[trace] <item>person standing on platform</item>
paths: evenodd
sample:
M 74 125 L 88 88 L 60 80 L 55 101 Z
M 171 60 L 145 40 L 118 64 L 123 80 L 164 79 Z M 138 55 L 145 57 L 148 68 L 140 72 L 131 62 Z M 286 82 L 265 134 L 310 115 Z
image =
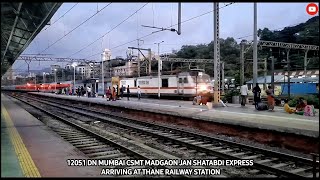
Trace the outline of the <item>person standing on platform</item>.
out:
M 121 100 L 123 98 L 124 88 L 123 84 L 120 89 L 120 94 Z
M 127 96 L 128 102 L 130 100 L 129 97 L 130 97 L 130 93 L 129 84 L 127 87 Z
M 268 86 L 268 90 L 267 88 L 266 93 L 268 97 L 267 96 L 268 102 L 268 109 L 272 111 L 274 111 L 275 102 L 275 98 L 273 90 L 271 86 Z
M 87 90 L 88 94 L 88 98 L 92 97 L 91 96 L 91 89 L 88 85 Z
M 116 89 L 117 88 L 113 87 L 112 96 L 112 100 L 115 101 L 116 99 Z
M 84 90 L 83 86 L 81 86 L 80 93 L 81 97 L 82 96 L 85 94 L 85 90 Z
M 119 86 L 117 84 L 116 89 L 116 99 L 119 99 Z
M 76 88 L 75 93 L 76 96 L 78 96 L 79 90 L 78 92 L 78 88 Z
M 246 84 L 247 83 L 243 83 L 243 84 L 240 89 L 241 95 L 241 106 L 245 106 L 246 102 L 246 100 L 248 93 L 248 88 Z
M 253 89 L 252 91 L 254 94 L 254 102 L 256 110 L 258 107 L 258 103 L 262 102 L 261 101 L 260 94 L 261 94 L 261 90 L 257 82 L 256 85 Z
M 141 96 L 141 90 L 139 85 L 137 89 L 138 100 L 140 100 Z
M 110 94 L 111 90 L 110 89 L 110 85 L 106 90 L 106 98 L 109 102 L 110 98 Z
M 78 90 L 77 94 L 79 98 L 81 95 L 81 90 L 79 85 Z

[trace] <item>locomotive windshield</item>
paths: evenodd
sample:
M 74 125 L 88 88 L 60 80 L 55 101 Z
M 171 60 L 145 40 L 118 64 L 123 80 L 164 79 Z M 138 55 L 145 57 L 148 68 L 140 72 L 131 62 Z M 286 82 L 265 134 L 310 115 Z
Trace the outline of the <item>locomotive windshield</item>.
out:
M 206 74 L 201 74 L 203 75 L 193 76 L 192 77 L 194 81 L 194 82 L 201 83 L 210 83 L 211 79 L 210 81 L 210 76 Z M 196 80 L 197 77 L 197 82 Z

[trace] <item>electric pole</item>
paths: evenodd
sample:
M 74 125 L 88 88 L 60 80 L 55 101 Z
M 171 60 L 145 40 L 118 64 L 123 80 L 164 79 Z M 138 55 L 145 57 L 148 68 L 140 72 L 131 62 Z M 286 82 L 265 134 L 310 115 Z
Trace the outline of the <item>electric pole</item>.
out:
M 214 9 L 214 82 L 214 104 L 218 104 L 220 100 L 220 52 L 219 33 L 219 3 L 215 2 L 213 7 Z
M 158 57 L 159 55 L 158 64 L 158 97 L 160 100 L 160 86 L 161 80 L 160 82 L 161 78 L 160 80 L 161 73 L 160 75 L 161 71 L 160 73 L 162 63 L 159 61 L 161 61 L 160 58 L 160 44 L 164 42 L 165 41 L 162 41 L 158 43 L 153 43 L 158 45 Z
M 253 51 L 253 84 L 256 84 L 257 82 L 257 4 L 258 3 L 254 2 L 254 34 Z
M 241 65 L 240 70 L 240 87 L 244 82 L 244 49 L 245 43 L 242 41 L 240 44 L 240 49 L 241 47 L 240 52 L 240 67 Z

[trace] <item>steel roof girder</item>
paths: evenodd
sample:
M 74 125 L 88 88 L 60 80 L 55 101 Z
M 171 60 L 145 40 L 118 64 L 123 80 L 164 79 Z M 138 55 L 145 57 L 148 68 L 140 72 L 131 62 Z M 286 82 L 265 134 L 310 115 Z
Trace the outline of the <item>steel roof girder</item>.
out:
M 259 45 L 261 46 L 272 47 L 278 47 L 288 49 L 286 48 L 291 49 L 297 49 L 314 50 L 319 50 L 319 46 L 313 45 L 298 44 L 292 43 L 277 42 L 271 41 L 259 41 Z
M 10 43 L 14 30 L 19 18 L 18 17 L 17 15 L 16 17 L 11 31 L 10 36 L 5 49 L 4 52 L 4 54 L 2 58 L 3 59 L 6 53 Z M 19 3 L 18 12 L 20 12 L 22 7 L 22 4 L 24 3 Z
M 25 21 L 21 18 L 21 21 L 24 26 L 26 30 L 24 31 L 29 31 L 29 28 Z M 30 30 L 30 32 L 31 32 L 31 31 Z
M 205 63 L 209 63 L 213 62 L 213 59 L 193 59 L 177 58 L 161 58 L 160 57 L 161 61 L 174 62 L 192 62 Z
M 50 7 L 50 11 L 45 14 L 45 16 L 41 22 L 41 24 L 40 22 L 36 29 L 33 33 L 34 34 L 31 34 L 30 38 L 28 38 L 27 42 L 24 44 L 29 44 L 29 42 L 33 40 L 35 38 L 34 35 L 35 34 L 39 33 L 41 29 L 40 30 L 40 25 L 41 27 L 46 20 L 47 22 L 49 15 L 51 18 L 54 12 L 56 11 L 53 11 L 61 6 L 61 3 L 54 3 L 52 7 L 51 9 Z M 20 51 L 17 56 L 14 57 L 14 59 L 17 59 L 20 54 L 26 47 L 25 45 Z
M 25 36 L 20 37 L 22 36 L 13 35 L 13 36 L 21 39 L 27 40 L 29 40 L 23 37 Z
M 17 60 L 23 60 L 38 61 L 50 61 L 65 62 L 84 61 L 85 61 L 85 59 L 81 59 L 69 58 L 61 58 L 49 57 L 33 56 L 19 56 Z M 92 59 L 91 61 L 93 61 Z
M 277 47 L 287 49 L 299 49 L 310 50 L 314 50 L 318 51 L 319 50 L 319 46 L 313 45 L 300 44 L 292 43 L 279 42 L 273 41 L 258 41 L 258 46 L 263 47 Z M 247 44 L 250 46 L 246 48 L 244 52 L 246 53 L 252 46 L 252 42 L 250 42 Z

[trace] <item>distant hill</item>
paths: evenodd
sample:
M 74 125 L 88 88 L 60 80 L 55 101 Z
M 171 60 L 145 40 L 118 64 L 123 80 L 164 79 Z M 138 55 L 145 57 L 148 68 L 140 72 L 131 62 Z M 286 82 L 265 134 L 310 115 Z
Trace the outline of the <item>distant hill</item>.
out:
M 258 34 L 261 40 L 282 42 L 302 44 L 315 45 L 319 46 L 319 15 L 311 18 L 305 22 L 297 25 L 296 26 L 286 27 L 282 30 L 278 31 L 271 31 L 267 28 L 262 29 L 264 30 L 259 29 Z M 291 70 L 302 70 L 304 66 L 304 50 L 291 49 L 289 54 Z M 279 49 L 275 48 L 276 52 L 273 53 L 273 55 L 276 59 L 275 69 L 282 69 L 288 67 L 279 62 L 286 59 L 286 54 L 284 49 Z M 309 51 L 308 53 L 309 63 L 306 69 L 319 69 L 319 57 L 315 51 Z M 260 54 L 269 54 L 269 49 L 265 48 L 258 53 Z M 282 51 L 279 55 L 279 51 Z
M 294 43 L 302 44 L 319 45 L 319 16 L 316 16 L 311 18 L 307 21 L 291 27 L 286 27 L 282 30 L 278 31 L 271 31 L 267 28 L 262 29 L 264 30 L 259 29 L 258 31 L 258 35 L 260 38 L 260 40 L 273 41 L 283 42 Z

